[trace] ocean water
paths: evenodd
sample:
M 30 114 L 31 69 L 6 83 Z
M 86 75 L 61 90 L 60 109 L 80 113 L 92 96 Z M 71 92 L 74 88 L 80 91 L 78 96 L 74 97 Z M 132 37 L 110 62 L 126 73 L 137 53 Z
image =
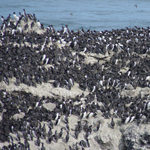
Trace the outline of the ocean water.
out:
M 131 28 L 135 26 L 141 27 L 145 27 L 150 26 L 150 0 L 33 0 L 0 0 L 0 15 L 2 15 L 6 18 L 11 13 L 13 19 L 13 12 L 19 15 L 19 12 L 23 12 L 24 7 L 27 13 L 35 14 L 37 18 L 40 22 L 44 24 L 44 27 L 47 27 L 49 25 L 53 25 L 56 30 L 61 30 L 63 26 L 68 25 L 70 29 L 76 31 L 77 29 L 82 30 L 80 29 L 88 30 L 88 29 L 100 31 L 106 30 L 119 29 L 129 27 Z M 0 25 L 2 22 L 0 19 Z

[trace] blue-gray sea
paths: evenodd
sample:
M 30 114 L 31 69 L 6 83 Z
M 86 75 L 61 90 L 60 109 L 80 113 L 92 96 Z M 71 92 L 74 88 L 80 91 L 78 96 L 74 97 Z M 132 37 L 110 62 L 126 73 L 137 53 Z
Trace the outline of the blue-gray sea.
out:
M 145 27 L 150 26 L 150 0 L 0 0 L 0 15 L 2 15 L 6 18 L 10 13 L 13 19 L 13 11 L 19 16 L 19 12 L 23 13 L 23 7 L 27 13 L 35 14 L 37 18 L 40 22 L 44 24 L 44 27 L 47 27 L 49 25 L 53 25 L 56 30 L 61 30 L 63 26 L 68 25 L 70 29 L 76 31 L 77 29 L 81 30 L 82 28 L 85 30 L 91 29 L 92 30 L 102 31 L 105 30 L 120 29 L 128 27 L 131 28 L 135 26 L 141 27 Z M 0 20 L 0 25 L 2 22 Z

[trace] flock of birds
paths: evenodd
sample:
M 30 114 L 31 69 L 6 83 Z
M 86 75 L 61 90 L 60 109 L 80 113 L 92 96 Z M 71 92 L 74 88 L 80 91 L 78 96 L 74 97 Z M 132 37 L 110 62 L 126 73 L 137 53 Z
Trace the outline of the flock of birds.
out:
M 14 91 L 10 93 L 5 90 L 0 90 L 0 111 L 2 114 L 2 118 L 0 122 L 0 142 L 10 142 L 9 146 L 4 146 L 0 149 L 30 149 L 30 141 L 36 139 L 35 144 L 43 150 L 45 149 L 43 139 L 50 144 L 61 139 L 68 145 L 68 149 L 85 149 L 90 147 L 90 142 L 89 137 L 94 131 L 99 132 L 102 123 L 99 119 L 95 124 L 89 124 L 88 119 L 92 117 L 97 119 L 98 111 L 102 112 L 104 118 L 111 118 L 110 126 L 113 130 L 115 127 L 114 117 L 121 118 L 122 123 L 126 123 L 136 121 L 137 125 L 141 123 L 149 123 L 150 119 L 150 106 L 149 95 L 133 97 L 121 97 L 121 90 L 130 90 L 139 87 L 143 88 L 147 87 L 150 88 L 150 48 L 150 44 L 149 40 L 150 34 L 150 28 L 141 28 L 137 27 L 133 28 L 120 29 L 109 31 L 101 31 L 81 30 L 76 32 L 72 30 L 70 31 L 67 25 L 60 30 L 56 31 L 51 24 L 45 29 L 42 23 L 38 22 L 34 14 L 27 14 L 24 9 L 23 14 L 19 13 L 19 17 L 13 12 L 14 19 L 11 18 L 11 13 L 6 19 L 1 15 L 2 23 L 0 33 L 0 82 L 4 82 L 9 86 L 9 79 L 15 77 L 15 85 L 19 86 L 22 82 L 27 85 L 36 87 L 37 84 L 48 83 L 52 84 L 54 88 L 62 87 L 71 90 L 76 82 L 81 90 L 90 92 L 86 97 L 84 94 L 72 98 L 59 100 L 58 98 L 33 96 L 32 93 L 27 93 L 23 91 Z M 70 132 L 69 119 L 72 114 L 79 117 L 74 129 L 74 135 L 75 143 L 69 146 Z M 85 62 L 86 55 L 94 54 L 97 56 L 92 56 L 97 62 L 93 64 Z M 48 110 L 43 107 L 44 102 L 46 103 L 53 102 L 56 106 L 53 111 Z M 12 116 L 22 112 L 26 115 L 23 118 L 16 120 Z M 63 126 L 59 132 L 55 130 L 55 126 L 59 126 L 63 121 Z M 79 141 L 78 138 L 82 131 L 84 131 L 84 139 Z M 42 125 L 42 121 L 47 122 L 47 124 Z M 113 115 L 111 112 L 112 108 L 114 111 Z M 22 136 L 24 139 L 23 143 L 21 140 Z M 36 30 L 41 31 L 40 35 Z M 49 128 L 47 133 L 46 125 Z M 11 133 L 15 134 L 14 138 Z M 145 118 L 144 120 L 140 118 Z

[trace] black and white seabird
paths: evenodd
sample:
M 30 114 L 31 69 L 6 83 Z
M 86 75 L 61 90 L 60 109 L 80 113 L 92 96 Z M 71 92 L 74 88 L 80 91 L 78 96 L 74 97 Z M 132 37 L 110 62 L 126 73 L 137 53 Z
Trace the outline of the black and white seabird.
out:
M 75 130 L 78 130 L 80 133 L 82 129 L 81 121 L 78 121 L 78 125 L 77 125 Z
M 17 16 L 15 12 L 13 14 L 15 15 L 13 15 L 15 20 L 18 21 L 19 21 L 19 17 Z
M 59 112 L 57 112 L 55 118 L 55 120 L 57 120 L 59 116 Z
M 68 123 L 65 123 L 67 131 L 68 130 L 69 132 L 70 128 Z
M 58 119 L 56 121 L 55 126 L 58 125 L 59 125 L 61 118 L 60 120 L 60 116 L 58 116 Z
M 100 125 L 101 125 L 99 120 L 97 126 L 96 130 L 98 131 L 100 129 Z
M 57 142 L 59 137 L 57 133 L 57 130 L 56 130 L 54 135 L 53 136 L 55 140 L 56 144 Z
M 92 126 L 91 124 L 88 128 L 88 129 L 87 133 L 88 131 L 90 135 L 92 132 Z
M 83 109 L 83 111 L 81 115 L 81 119 L 84 119 L 86 117 L 87 113 L 85 109 Z
M 41 24 L 39 20 L 37 22 L 37 26 L 38 26 L 40 30 L 41 28 Z
M 83 140 L 82 139 L 79 143 L 80 146 L 87 147 L 87 143 Z
M 37 137 L 37 141 L 36 142 L 37 146 L 40 146 L 41 141 L 39 137 Z
M 66 139 L 66 143 L 68 143 L 69 139 L 69 131 L 67 131 Z
M 111 124 L 111 128 L 114 129 L 115 123 L 113 119 L 113 118 L 112 116 Z
M 78 136 L 80 132 L 76 129 L 75 132 L 75 138 L 78 139 Z
M 66 114 L 64 117 L 64 121 L 67 125 L 68 123 L 68 116 Z
M 88 130 L 88 122 L 89 121 L 85 120 L 85 126 L 84 124 L 83 129 L 86 133 Z
M 59 134 L 59 138 L 61 138 L 63 134 L 63 128 L 61 128 L 61 130 Z
M 53 139 L 53 136 L 51 135 L 49 136 L 48 137 L 48 142 L 51 143 Z
M 30 149 L 30 147 L 29 143 L 27 139 L 26 138 L 24 144 L 26 149 Z
M 5 20 L 3 16 L 1 16 L 2 24 L 6 21 Z
M 46 150 L 45 146 L 44 148 L 44 143 L 42 143 L 42 145 L 41 150 Z

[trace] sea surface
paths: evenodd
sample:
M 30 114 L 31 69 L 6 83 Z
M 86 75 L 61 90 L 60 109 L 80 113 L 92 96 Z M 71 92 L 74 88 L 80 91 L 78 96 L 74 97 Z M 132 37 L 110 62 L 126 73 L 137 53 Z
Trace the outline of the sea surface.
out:
M 13 11 L 19 16 L 19 12 L 23 13 L 23 7 L 27 13 L 35 14 L 37 18 L 40 22 L 44 24 L 44 27 L 47 27 L 49 25 L 53 25 L 56 30 L 61 30 L 63 26 L 68 25 L 69 29 L 72 30 L 77 31 L 77 29 L 82 30 L 80 29 L 88 30 L 88 29 L 100 31 L 127 28 L 125 27 L 133 28 L 134 26 L 143 27 L 145 28 L 150 25 L 150 0 L 0 0 L 0 16 L 2 15 L 5 19 L 10 13 L 13 19 Z M 0 19 L 0 25 L 2 22 Z

